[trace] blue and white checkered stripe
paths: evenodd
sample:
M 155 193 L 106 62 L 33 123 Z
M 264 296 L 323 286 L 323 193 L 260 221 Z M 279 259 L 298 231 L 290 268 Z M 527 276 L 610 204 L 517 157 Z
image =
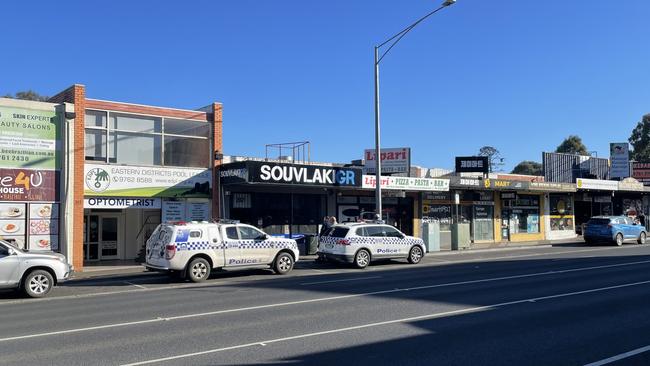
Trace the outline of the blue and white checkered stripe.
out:
M 271 240 L 265 241 L 244 240 L 240 241 L 231 241 L 221 244 L 213 243 L 206 241 L 202 241 L 182 243 L 176 243 L 176 250 L 179 251 L 207 250 L 211 249 L 214 250 L 230 248 L 238 248 L 243 250 L 248 249 L 297 249 L 296 241 L 285 241 Z

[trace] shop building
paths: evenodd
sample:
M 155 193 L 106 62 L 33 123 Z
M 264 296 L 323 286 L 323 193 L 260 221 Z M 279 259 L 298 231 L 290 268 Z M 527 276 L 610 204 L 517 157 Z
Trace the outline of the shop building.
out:
M 0 122 L 10 127 L 0 129 L 0 148 L 7 157 L 6 163 L 0 158 L 2 181 L 12 186 L 11 191 L 23 193 L 0 196 L 0 207 L 10 216 L 4 226 L 23 247 L 57 250 L 65 254 L 77 271 L 90 262 L 106 260 L 132 260 L 141 256 L 144 242 L 159 222 L 167 220 L 208 219 L 219 215 L 219 196 L 213 184 L 216 157 L 222 150 L 222 105 L 216 102 L 198 110 L 166 108 L 86 98 L 84 85 L 75 85 L 52 97 L 47 104 L 0 98 Z

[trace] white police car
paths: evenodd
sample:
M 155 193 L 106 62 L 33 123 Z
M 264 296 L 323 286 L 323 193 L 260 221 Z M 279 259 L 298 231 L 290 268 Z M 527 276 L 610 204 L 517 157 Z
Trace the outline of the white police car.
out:
M 279 274 L 285 274 L 292 270 L 294 264 L 298 259 L 298 249 L 295 240 L 272 237 L 252 226 L 232 221 L 224 220 L 217 222 L 165 223 L 158 226 L 146 244 L 146 266 L 149 270 L 164 271 L 180 274 L 182 278 L 188 278 L 194 282 L 201 282 L 208 278 L 212 269 L 223 268 L 269 265 Z
M 346 223 L 332 226 L 319 237 L 318 256 L 319 260 L 333 260 L 348 263 L 352 263 L 359 268 L 365 268 L 372 260 L 383 259 L 406 259 L 413 264 L 419 263 L 423 257 L 425 252 L 423 239 L 407 236 L 394 227 L 384 224 L 381 220 L 376 222 Z

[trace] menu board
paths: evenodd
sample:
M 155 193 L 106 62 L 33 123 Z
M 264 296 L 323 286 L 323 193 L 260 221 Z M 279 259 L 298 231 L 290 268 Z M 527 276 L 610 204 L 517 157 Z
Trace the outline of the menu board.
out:
M 26 204 L 22 203 L 0 203 L 0 239 L 14 242 L 19 248 L 24 248 L 26 242 L 25 237 L 26 232 L 25 228 L 26 208 Z

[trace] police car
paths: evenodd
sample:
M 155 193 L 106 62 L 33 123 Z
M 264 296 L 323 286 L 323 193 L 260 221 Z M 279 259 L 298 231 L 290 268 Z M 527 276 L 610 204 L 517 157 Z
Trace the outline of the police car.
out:
M 272 237 L 252 226 L 232 221 L 223 220 L 218 222 L 163 223 L 158 226 L 146 244 L 146 268 L 150 270 L 163 271 L 180 274 L 181 278 L 187 278 L 193 282 L 201 282 L 208 278 L 212 269 L 270 265 L 277 274 L 285 274 L 292 270 L 294 264 L 298 259 L 298 248 L 295 240 Z
M 379 220 L 374 222 L 346 223 L 332 226 L 319 237 L 318 260 L 332 260 L 347 263 L 352 263 L 359 268 L 364 268 L 369 265 L 372 260 L 385 259 L 407 259 L 409 263 L 415 264 L 420 262 L 425 252 L 425 247 L 423 239 L 407 236 L 394 227 L 386 224 Z

